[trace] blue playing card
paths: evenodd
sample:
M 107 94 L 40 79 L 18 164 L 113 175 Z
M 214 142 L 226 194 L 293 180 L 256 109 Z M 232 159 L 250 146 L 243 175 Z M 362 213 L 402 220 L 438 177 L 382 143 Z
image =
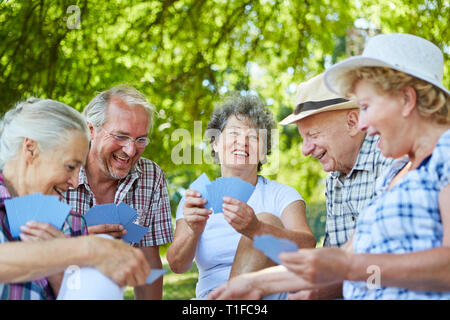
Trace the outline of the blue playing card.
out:
M 152 269 L 150 274 L 147 278 L 146 280 L 146 284 L 150 284 L 152 283 L 166 273 L 167 271 L 163 269 Z
M 127 231 L 127 233 L 122 239 L 126 242 L 130 243 L 131 242 L 138 243 L 144 236 L 147 232 L 149 228 L 139 225 L 135 224 L 131 222 L 124 226 Z
M 41 207 L 37 210 L 38 214 L 35 214 L 35 221 L 41 222 L 45 222 L 49 223 L 58 229 L 61 229 L 67 217 L 71 210 L 71 206 L 65 203 L 59 201 L 59 196 L 45 195 L 44 194 Z
M 202 173 L 199 177 L 190 184 L 189 189 L 195 190 L 201 193 L 202 195 L 202 197 L 206 198 L 206 186 L 211 183 L 208 177 L 205 173 Z
M 124 227 L 125 226 L 129 223 L 134 221 L 137 217 L 138 215 L 135 209 L 134 209 L 128 205 L 123 202 L 121 202 L 117 207 L 120 225 L 121 223 Z
M 117 207 L 114 203 L 107 204 L 97 205 L 92 207 L 85 213 L 84 217 L 86 221 L 88 226 L 107 224 L 120 224 L 120 220 Z
M 268 257 L 278 264 L 282 264 L 279 258 L 279 254 L 283 252 L 293 252 L 298 251 L 298 246 L 293 242 L 289 240 L 285 239 L 277 238 L 268 234 L 264 234 L 266 235 L 255 236 L 253 243 L 255 248 L 261 251 Z
M 21 232 L 20 227 L 24 225 L 29 221 L 34 221 L 48 223 L 52 225 L 57 229 L 61 229 L 68 214 L 70 213 L 71 207 L 64 203 L 60 202 L 57 196 L 37 194 L 33 194 L 5 200 L 5 206 L 11 233 L 14 238 L 18 238 Z
M 208 177 L 205 173 L 202 173 L 199 177 L 190 184 L 189 189 L 195 190 L 199 192 L 203 198 L 207 200 L 207 203 L 203 206 L 207 209 L 210 209 L 211 207 L 210 203 L 208 202 L 207 187 L 211 182 Z
M 223 197 L 228 196 L 239 200 L 243 202 L 247 202 L 250 198 L 255 188 L 252 184 L 246 182 L 239 178 L 235 177 L 220 177 L 212 182 L 208 185 L 206 185 L 207 198 L 208 202 L 208 209 L 212 209 L 216 213 L 220 213 L 224 210 L 222 208 L 223 202 Z

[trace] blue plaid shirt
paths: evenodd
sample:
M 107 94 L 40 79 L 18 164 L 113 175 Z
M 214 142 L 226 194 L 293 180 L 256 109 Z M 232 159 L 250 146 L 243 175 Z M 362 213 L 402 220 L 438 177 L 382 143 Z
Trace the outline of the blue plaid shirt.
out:
M 390 166 L 393 160 L 383 156 L 377 146 L 379 140 L 379 136 L 366 136 L 362 144 L 355 164 L 350 172 L 346 175 L 338 171 L 328 173 L 326 181 L 326 198 L 327 212 L 325 236 L 323 246 L 341 247 L 353 235 L 359 214 L 366 205 L 375 195 L 377 181 Z
M 395 185 L 389 191 L 387 189 L 392 179 L 403 167 L 407 163 L 407 159 L 401 159 L 394 162 L 392 169 L 386 175 L 382 183 L 381 190 L 361 214 L 353 241 L 353 246 L 356 253 L 389 253 L 400 254 L 423 250 L 442 246 L 443 230 L 438 200 L 438 196 L 442 188 L 450 183 L 450 130 L 447 130 L 441 137 L 431 156 L 425 159 L 417 169 L 409 172 Z M 343 291 L 345 299 L 450 299 L 450 292 L 433 292 L 417 291 L 394 287 L 387 287 L 381 286 L 374 288 L 367 286 L 366 282 L 355 282 L 345 281 Z

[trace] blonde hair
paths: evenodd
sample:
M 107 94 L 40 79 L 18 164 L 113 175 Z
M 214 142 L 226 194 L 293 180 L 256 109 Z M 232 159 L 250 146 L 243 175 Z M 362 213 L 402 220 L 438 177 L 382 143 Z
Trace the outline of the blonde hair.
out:
M 350 97 L 354 95 L 355 86 L 359 80 L 366 80 L 373 84 L 380 93 L 384 93 L 391 94 L 399 91 L 408 86 L 414 87 L 417 97 L 417 105 L 419 113 L 422 117 L 430 119 L 442 124 L 446 124 L 450 123 L 450 96 L 440 89 L 425 81 L 414 77 L 403 72 L 384 67 L 362 67 L 349 71 L 343 75 L 338 84 L 340 92 L 346 97 Z

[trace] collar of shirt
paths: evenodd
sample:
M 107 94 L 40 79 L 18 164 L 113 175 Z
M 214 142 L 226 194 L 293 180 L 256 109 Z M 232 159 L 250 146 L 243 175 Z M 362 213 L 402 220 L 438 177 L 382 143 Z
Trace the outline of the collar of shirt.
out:
M 344 177 L 343 173 L 339 171 L 335 171 L 330 173 L 331 177 L 335 179 L 344 178 L 350 178 L 353 172 L 357 170 L 362 171 L 373 171 L 374 169 L 375 163 L 374 159 L 376 152 L 375 152 L 379 138 L 379 136 L 370 136 L 366 135 L 365 139 L 364 139 L 362 144 L 355 164 L 349 173 Z
M 138 161 L 135 165 L 125 177 L 119 180 L 119 184 L 123 181 L 124 181 L 130 178 L 134 181 L 135 180 L 139 178 L 142 174 L 142 169 L 140 165 L 140 161 Z M 84 166 L 83 165 L 80 169 L 78 183 L 78 188 L 80 185 L 84 185 L 88 187 L 89 187 L 88 179 L 87 178 L 86 171 Z
M 126 176 L 118 181 L 118 187 L 115 194 L 114 199 L 114 203 L 118 204 L 121 201 L 136 180 L 137 181 L 141 176 L 142 174 L 141 159 L 139 159 L 135 166 L 134 166 Z M 86 191 L 91 195 L 94 206 L 96 203 L 96 198 L 93 192 L 90 187 L 87 177 L 85 168 L 82 166 L 79 173 L 79 179 L 77 188 L 83 185 Z

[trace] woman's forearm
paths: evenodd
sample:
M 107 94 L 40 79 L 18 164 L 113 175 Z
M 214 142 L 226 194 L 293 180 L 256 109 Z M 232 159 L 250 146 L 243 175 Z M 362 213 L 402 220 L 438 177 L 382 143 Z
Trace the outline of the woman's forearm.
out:
M 187 271 L 191 268 L 195 255 L 200 235 L 196 235 L 188 229 L 190 227 L 184 226 L 180 228 L 175 232 L 174 240 L 168 249 L 166 257 L 173 272 L 178 273 L 183 273 Z
M 404 254 L 354 254 L 352 258 L 347 279 L 353 281 L 366 281 L 370 280 L 372 285 L 377 284 L 384 286 L 400 287 L 413 290 L 428 291 L 450 291 L 450 248 L 446 247 L 441 247 L 422 251 Z
M 57 239 L 35 242 L 24 242 L 4 243 L 0 244 L 0 282 L 6 283 L 19 282 L 23 282 L 51 275 L 62 271 L 70 265 L 78 265 L 82 266 L 88 264 L 90 251 L 89 248 L 89 240 L 86 236 L 72 239 Z

